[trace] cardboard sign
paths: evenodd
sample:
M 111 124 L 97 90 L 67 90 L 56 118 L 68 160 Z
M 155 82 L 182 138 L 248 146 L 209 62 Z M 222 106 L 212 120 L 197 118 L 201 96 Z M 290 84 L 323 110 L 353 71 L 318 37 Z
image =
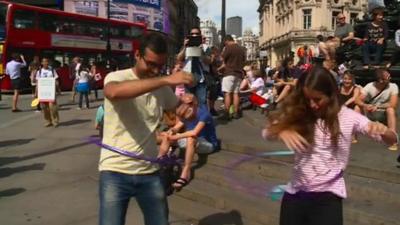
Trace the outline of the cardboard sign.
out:
M 40 102 L 54 102 L 55 100 L 56 85 L 55 78 L 39 78 L 38 81 L 38 98 Z

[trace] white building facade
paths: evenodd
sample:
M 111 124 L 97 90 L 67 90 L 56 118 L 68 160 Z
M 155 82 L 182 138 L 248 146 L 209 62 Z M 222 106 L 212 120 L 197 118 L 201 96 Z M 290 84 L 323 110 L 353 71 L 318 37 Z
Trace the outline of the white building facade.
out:
M 326 37 L 332 35 L 336 27 L 336 17 L 341 11 L 346 17 L 346 22 L 354 24 L 355 19 L 361 19 L 367 9 L 367 0 L 259 0 L 260 4 L 258 11 L 259 13 L 260 36 L 259 40 L 260 48 L 267 51 L 268 63 L 274 66 L 277 61 L 281 60 L 289 55 L 291 51 L 295 52 L 302 46 L 307 45 L 312 51 L 316 45 L 315 37 L 320 34 Z
M 219 46 L 219 39 L 217 31 L 216 24 L 211 20 L 205 20 L 200 22 L 200 27 L 203 37 L 204 35 L 205 40 L 205 44 L 211 47 L 212 46 Z
M 247 61 L 256 61 L 258 58 L 258 46 L 259 48 L 258 36 L 257 36 L 250 30 L 245 30 L 241 39 L 241 45 L 246 48 L 246 57 Z

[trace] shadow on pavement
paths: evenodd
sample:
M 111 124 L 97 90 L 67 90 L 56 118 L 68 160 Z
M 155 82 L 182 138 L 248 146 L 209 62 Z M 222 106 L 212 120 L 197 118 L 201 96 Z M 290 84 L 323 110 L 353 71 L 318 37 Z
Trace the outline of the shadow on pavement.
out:
M 46 164 L 44 163 L 36 163 L 30 165 L 17 167 L 13 168 L 8 167 L 6 168 L 0 168 L 0 178 L 2 178 L 10 176 L 16 173 L 19 173 L 32 170 L 43 170 Z
M 22 188 L 10 188 L 12 189 L 8 189 L 1 191 L 0 192 L 0 198 L 3 197 L 8 197 L 12 196 L 17 195 L 26 191 L 26 189 Z
M 59 126 L 70 126 L 84 123 L 92 121 L 87 119 L 86 120 L 76 119 L 72 120 L 59 123 Z
M 49 155 L 54 154 L 65 151 L 75 148 L 81 147 L 87 145 L 91 144 L 87 142 L 83 142 L 81 143 L 75 144 L 59 148 L 45 152 L 35 154 L 19 157 L 0 157 L 0 166 L 1 166 L 12 163 L 17 162 L 28 160 L 45 156 Z
M 18 139 L 12 140 L 0 141 L 0 148 L 3 147 L 7 147 L 21 145 L 27 144 L 32 141 L 36 139 L 31 138 L 33 139 Z
M 242 217 L 241 216 L 240 212 L 236 210 L 232 210 L 232 211 L 224 213 L 218 213 L 207 216 L 199 220 L 198 225 L 207 225 L 211 224 L 216 225 L 243 225 Z
M 60 107 L 59 106 L 58 111 L 64 111 L 69 110 L 72 108 L 68 107 Z
M 3 109 L 3 110 L 10 109 L 11 109 L 11 106 L 0 106 L 0 110 Z

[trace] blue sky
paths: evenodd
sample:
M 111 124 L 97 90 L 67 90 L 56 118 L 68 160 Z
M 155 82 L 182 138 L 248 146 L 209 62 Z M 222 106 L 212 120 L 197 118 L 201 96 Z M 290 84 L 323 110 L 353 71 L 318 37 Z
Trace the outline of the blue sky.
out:
M 226 0 L 226 17 L 241 16 L 243 21 L 243 31 L 248 28 L 252 29 L 257 35 L 259 31 L 259 21 L 258 19 L 259 15 L 257 11 L 259 4 L 259 0 Z M 220 28 L 221 14 L 221 10 L 222 0 L 194 0 L 198 7 L 198 15 L 201 20 L 210 19 L 214 21 L 217 25 L 218 29 Z

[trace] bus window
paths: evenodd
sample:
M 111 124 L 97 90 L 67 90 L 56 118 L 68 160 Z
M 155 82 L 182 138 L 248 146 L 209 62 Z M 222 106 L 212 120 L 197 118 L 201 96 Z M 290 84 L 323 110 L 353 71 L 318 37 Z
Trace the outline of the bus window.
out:
M 40 29 L 44 31 L 51 32 L 57 32 L 57 27 L 58 29 L 57 22 L 57 18 L 55 15 L 47 14 L 39 14 L 39 20 L 38 24 Z
M 131 27 L 131 32 L 130 37 L 133 38 L 138 38 L 142 36 L 143 34 L 143 28 L 135 27 Z
M 31 11 L 23 10 L 19 10 L 19 9 L 14 11 L 14 27 L 18 29 L 31 29 L 35 27 L 35 22 L 34 24 L 35 18 L 35 12 Z
M 0 41 L 3 41 L 5 38 L 5 32 L 6 22 L 7 6 L 6 4 L 0 4 Z
M 128 26 L 114 26 L 110 28 L 110 32 L 112 37 L 117 38 L 130 38 L 130 30 Z

